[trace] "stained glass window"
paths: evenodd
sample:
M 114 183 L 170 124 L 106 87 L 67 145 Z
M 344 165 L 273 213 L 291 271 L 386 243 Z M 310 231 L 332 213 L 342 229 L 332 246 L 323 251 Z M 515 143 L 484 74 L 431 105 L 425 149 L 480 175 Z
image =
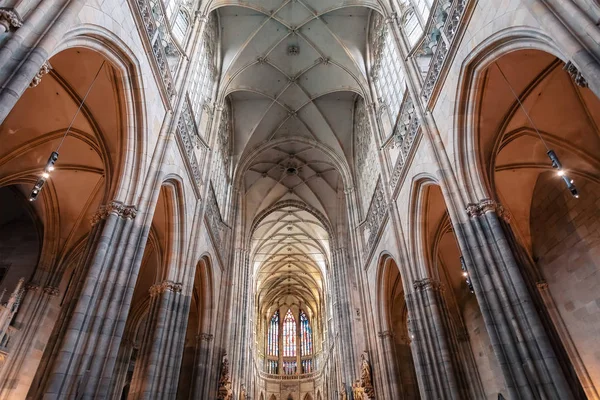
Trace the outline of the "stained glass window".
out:
M 278 374 L 278 363 L 277 361 L 269 360 L 268 365 L 268 370 L 267 372 L 271 374 Z
M 279 311 L 276 311 L 272 317 L 270 322 L 268 338 L 268 355 L 275 356 L 279 356 Z
M 302 363 L 302 373 L 309 373 L 313 372 L 313 363 L 312 359 L 307 359 L 309 360 L 303 360 Z
M 312 329 L 309 322 L 308 318 L 304 311 L 300 310 L 300 318 L 301 340 L 301 356 L 307 356 L 313 353 L 312 335 Z
M 283 357 L 291 357 L 296 356 L 296 321 L 292 313 L 291 309 L 289 309 L 286 314 L 283 323 Z
M 296 372 L 297 365 L 296 361 L 284 361 L 283 364 L 283 373 L 286 375 L 294 375 Z

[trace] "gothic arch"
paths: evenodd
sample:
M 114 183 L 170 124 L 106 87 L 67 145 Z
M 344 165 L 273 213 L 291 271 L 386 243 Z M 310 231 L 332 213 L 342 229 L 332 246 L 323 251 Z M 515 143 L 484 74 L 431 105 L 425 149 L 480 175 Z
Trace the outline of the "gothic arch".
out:
M 576 331 L 588 331 L 595 324 L 589 320 L 582 322 L 586 327 L 573 328 L 576 323 L 575 312 L 589 302 L 586 288 L 574 287 L 573 260 L 557 254 L 575 253 L 579 255 L 577 266 L 587 271 L 577 278 L 592 282 L 600 267 L 595 261 L 599 246 L 584 226 L 597 218 L 600 209 L 591 202 L 600 189 L 600 142 L 599 138 L 600 102 L 595 94 L 566 70 L 568 59 L 554 47 L 550 38 L 516 35 L 506 42 L 493 41 L 475 50 L 473 55 L 465 61 L 458 99 L 460 118 L 454 123 L 467 134 L 459 136 L 456 152 L 466 154 L 460 160 L 461 176 L 473 199 L 491 198 L 502 203 L 504 215 L 501 225 L 507 236 L 511 252 L 523 271 L 528 290 L 541 313 L 542 322 L 552 342 L 574 392 L 583 387 L 589 397 L 598 397 L 597 388 L 600 383 L 600 371 L 587 356 L 597 344 Z M 570 194 L 561 178 L 555 176 L 550 160 L 546 154 L 548 149 L 555 150 L 569 179 L 573 180 L 579 192 L 576 199 Z M 550 246 L 551 238 L 554 234 L 568 238 L 569 246 L 564 248 L 567 238 Z M 511 91 L 515 92 L 528 114 L 522 110 Z
M 117 159 L 111 159 L 111 173 L 112 179 L 107 180 L 110 190 L 106 197 L 106 201 L 114 199 L 122 201 L 126 204 L 134 204 L 135 200 L 140 196 L 144 186 L 145 172 L 148 166 L 148 161 L 139 156 L 148 152 L 147 131 L 147 111 L 144 104 L 143 85 L 140 63 L 134 52 L 117 35 L 100 26 L 83 24 L 67 32 L 52 51 L 52 57 L 74 47 L 90 50 L 102 55 L 115 70 L 117 75 L 115 79 L 121 86 L 119 90 L 120 104 L 123 109 L 121 117 L 119 142 L 104 147 L 117 149 Z

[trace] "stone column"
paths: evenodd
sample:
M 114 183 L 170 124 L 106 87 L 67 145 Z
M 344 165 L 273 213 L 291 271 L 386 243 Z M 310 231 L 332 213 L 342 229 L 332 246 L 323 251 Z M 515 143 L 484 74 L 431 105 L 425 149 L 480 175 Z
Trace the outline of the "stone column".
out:
M 176 345 L 176 333 L 181 327 L 174 324 L 181 305 L 181 284 L 165 281 L 154 285 L 150 289 L 151 302 L 146 331 L 142 348 L 142 356 L 139 363 L 140 367 L 136 371 L 132 383 L 130 395 L 132 399 L 147 399 L 164 396 L 170 396 L 177 384 L 177 379 L 180 365 L 176 365 L 172 360 L 177 357 L 177 352 L 184 350 Z M 177 369 L 175 373 L 170 370 Z
M 406 299 L 410 318 L 409 329 L 411 335 L 413 356 L 419 380 L 419 386 L 421 397 L 425 399 L 436 399 L 441 398 L 463 400 L 471 397 L 462 384 L 461 369 L 457 359 L 457 352 L 453 345 L 446 307 L 442 294 L 443 288 L 440 282 L 429 278 L 424 279 L 415 281 L 413 285 L 414 291 L 407 294 Z
M 74 295 L 73 306 L 65 320 L 65 328 L 57 343 L 57 348 L 49 363 L 49 369 L 39 389 L 43 391 L 45 399 L 59 399 L 79 397 L 95 397 L 102 398 L 106 396 L 112 375 L 132 296 L 143 251 L 139 251 L 141 229 L 133 224 L 137 212 L 135 208 L 113 200 L 110 204 L 101 207 L 93 220 L 93 225 L 84 254 L 82 264 L 82 279 L 79 283 Z
M 0 380 L 3 384 L 0 393 L 0 399 L 25 398 L 33 380 L 43 352 L 43 348 L 51 334 L 55 322 L 53 317 L 59 310 L 57 297 L 59 293 L 57 288 L 50 286 L 43 287 L 34 283 L 28 283 L 26 287 L 26 294 L 22 300 L 15 324 L 19 331 L 17 336 L 12 341 L 7 359 L 2 366 Z
M 194 391 L 191 398 L 198 399 L 209 398 L 208 388 L 209 384 L 208 380 L 211 355 L 213 351 L 213 344 L 214 335 L 206 333 L 202 333 L 197 336 L 198 341 L 198 345 L 196 359 L 196 363 L 194 379 Z
M 380 339 L 382 349 L 380 353 L 383 358 L 381 361 L 382 367 L 380 370 L 385 374 L 385 379 L 382 380 L 388 384 L 381 388 L 381 389 L 390 393 L 390 398 L 397 399 L 401 399 L 401 394 L 403 386 L 400 379 L 398 378 L 402 376 L 400 369 L 402 367 L 396 362 L 397 358 L 394 341 L 394 333 L 390 331 L 383 331 L 377 333 Z
M 486 199 L 476 204 L 471 204 L 466 208 L 469 219 L 464 229 L 464 237 L 460 239 L 467 248 L 463 250 L 469 273 L 486 325 L 495 354 L 502 369 L 509 394 L 511 399 L 573 399 L 575 395 L 569 385 L 555 353 L 527 287 L 522 270 L 516 261 L 498 218 L 504 215 L 503 209 L 494 201 Z

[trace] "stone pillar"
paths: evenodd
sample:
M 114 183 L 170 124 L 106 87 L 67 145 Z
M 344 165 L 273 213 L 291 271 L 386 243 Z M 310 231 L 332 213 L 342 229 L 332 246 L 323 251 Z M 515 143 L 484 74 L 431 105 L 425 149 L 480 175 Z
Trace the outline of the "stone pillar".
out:
M 380 353 L 383 358 L 382 363 L 384 367 L 380 369 L 385 375 L 385 379 L 382 380 L 388 384 L 381 388 L 384 392 L 389 390 L 390 398 L 397 399 L 402 399 L 400 393 L 402 393 L 403 386 L 400 378 L 402 375 L 400 370 L 402 366 L 397 363 L 397 358 L 394 341 L 394 333 L 390 331 L 377 332 L 380 339 L 382 349 Z
M 151 302 L 146 331 L 142 348 L 142 357 L 139 362 L 140 368 L 136 370 L 132 384 L 130 398 L 135 399 L 147 399 L 164 396 L 175 396 L 180 365 L 173 361 L 182 358 L 176 356 L 183 351 L 182 346 L 178 346 L 177 336 L 178 332 L 182 327 L 176 324 L 178 311 L 186 307 L 181 307 L 182 299 L 181 293 L 182 285 L 168 280 L 158 284 L 153 285 L 150 290 Z
M 7 359 L 2 366 L 0 380 L 3 384 L 0 393 L 0 399 L 25 398 L 33 380 L 46 343 L 51 334 L 55 322 L 53 317 L 58 311 L 57 297 L 59 293 L 57 288 L 50 286 L 43 287 L 34 283 L 29 283 L 26 287 L 26 294 L 22 301 L 15 325 L 19 330 L 19 335 L 13 339 Z
M 414 291 L 407 294 L 406 299 L 410 318 L 409 329 L 412 340 L 412 350 L 418 377 L 421 397 L 425 399 L 436 399 L 440 398 L 461 400 L 470 398 L 469 394 L 461 383 L 461 367 L 457 361 L 457 352 L 453 345 L 447 312 L 442 292 L 443 288 L 440 282 L 429 278 L 415 281 L 413 285 Z
M 210 364 L 211 356 L 213 349 L 212 345 L 214 337 L 212 334 L 202 333 L 197 336 L 198 342 L 194 380 L 194 391 L 192 394 L 191 398 L 198 399 L 209 398 L 208 388 L 210 387 L 208 380 Z
M 40 387 L 45 399 L 83 398 L 88 397 L 104 398 L 107 394 L 131 301 L 143 250 L 139 251 L 141 227 L 134 227 L 134 219 L 137 212 L 135 207 L 115 201 L 101 207 L 92 221 L 93 225 L 83 257 L 82 266 L 82 279 L 79 283 L 74 295 L 73 306 L 65 320 L 65 328 L 57 342 L 57 348 L 48 364 L 49 368 Z
M 468 223 L 464 230 L 467 234 L 461 239 L 468 248 L 463 250 L 469 273 L 495 354 L 502 369 L 509 394 L 511 399 L 569 399 L 576 398 L 566 379 L 565 373 L 559 364 L 555 353 L 527 287 L 522 270 L 516 261 L 499 220 L 504 214 L 503 209 L 493 201 L 486 199 L 477 204 L 471 204 L 467 207 Z

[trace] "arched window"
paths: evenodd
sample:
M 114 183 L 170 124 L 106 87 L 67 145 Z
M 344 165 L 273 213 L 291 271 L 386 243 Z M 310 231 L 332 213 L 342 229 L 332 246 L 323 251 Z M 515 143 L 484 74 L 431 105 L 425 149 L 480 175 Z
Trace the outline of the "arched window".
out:
M 292 357 L 296 356 L 296 321 L 292 313 L 291 309 L 289 309 L 286 314 L 283 323 L 283 357 Z M 294 365 L 295 368 L 295 362 Z
M 170 20 L 177 6 L 177 0 L 164 0 L 163 2 L 167 17 Z
M 279 356 L 279 311 L 277 310 L 272 317 L 270 323 L 268 338 L 268 355 L 275 356 Z
M 313 351 L 312 336 L 312 330 L 307 316 L 304 311 L 300 310 L 300 315 L 301 340 L 301 356 L 306 356 L 311 355 Z
M 177 15 L 173 29 L 173 34 L 176 40 L 182 45 L 185 40 L 186 35 L 189 25 L 189 19 L 185 11 L 180 10 Z

